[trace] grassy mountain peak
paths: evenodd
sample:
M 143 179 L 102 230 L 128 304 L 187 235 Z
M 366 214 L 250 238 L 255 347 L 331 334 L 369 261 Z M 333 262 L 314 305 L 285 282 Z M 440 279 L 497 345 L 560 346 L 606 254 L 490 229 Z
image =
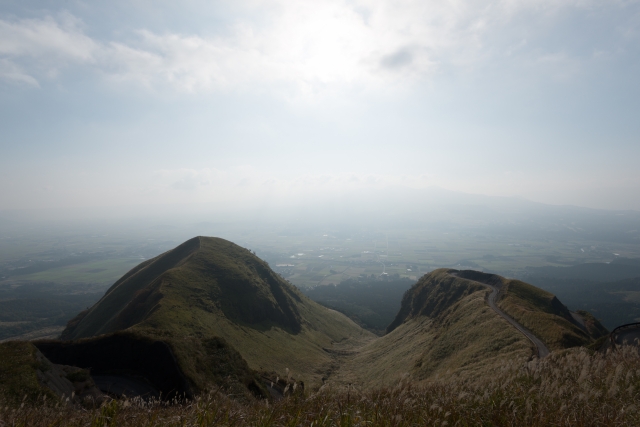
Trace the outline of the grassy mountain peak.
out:
M 265 329 L 276 326 L 297 334 L 301 329 L 301 318 L 294 301 L 300 302 L 300 293 L 280 279 L 267 265 L 248 250 L 223 239 L 204 237 L 196 237 L 155 258 L 144 262 L 129 272 L 114 284 L 97 304 L 71 321 L 63 334 L 64 339 L 77 339 L 126 329 L 150 319 L 160 321 L 162 316 L 154 316 L 155 312 L 180 307 L 195 308 L 222 315 L 234 323 Z M 177 324 L 185 320 L 175 318 Z
M 288 371 L 296 379 L 312 385 L 320 384 L 324 374 L 334 362 L 330 351 L 332 343 L 372 336 L 342 314 L 323 307 L 312 301 L 270 269 L 268 265 L 248 250 L 224 239 L 208 237 L 195 237 L 167 252 L 140 264 L 117 281 L 95 305 L 72 320 L 62 335 L 63 340 L 91 340 L 93 347 L 117 334 L 128 333 L 126 340 L 132 347 L 136 336 L 143 341 L 155 340 L 167 344 L 194 391 L 210 388 L 220 378 L 218 353 L 239 354 L 246 364 L 236 363 L 237 372 L 227 372 L 227 376 L 246 378 L 272 373 L 282 378 Z M 221 342 L 225 345 L 207 346 L 209 342 Z M 247 373 L 246 368 L 257 374 Z

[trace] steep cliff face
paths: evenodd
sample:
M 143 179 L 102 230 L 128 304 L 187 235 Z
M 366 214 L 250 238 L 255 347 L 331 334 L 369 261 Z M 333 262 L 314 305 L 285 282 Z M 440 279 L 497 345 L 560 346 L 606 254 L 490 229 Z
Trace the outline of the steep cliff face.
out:
M 387 334 L 408 320 L 423 316 L 435 319 L 459 301 L 472 293 L 486 290 L 482 285 L 461 279 L 451 274 L 456 270 L 440 269 L 432 272 L 424 276 L 410 289 L 404 294 L 399 313 L 387 329 Z

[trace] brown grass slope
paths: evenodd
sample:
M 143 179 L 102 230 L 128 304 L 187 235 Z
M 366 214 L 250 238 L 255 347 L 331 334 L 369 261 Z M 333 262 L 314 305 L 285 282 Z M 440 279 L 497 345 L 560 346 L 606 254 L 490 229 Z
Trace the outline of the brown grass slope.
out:
M 453 275 L 479 283 L 491 285 L 499 290 L 497 301 L 498 307 L 544 342 L 550 350 L 555 350 L 578 346 L 587 346 L 609 332 L 589 313 L 584 311 L 573 313 L 557 299 L 555 295 L 529 284 L 518 280 L 509 279 L 496 275 L 470 270 L 450 270 Z
M 533 347 L 529 340 L 489 307 L 485 300 L 490 291 L 483 283 L 488 283 L 499 288 L 499 304 L 502 309 L 544 341 L 552 350 L 590 344 L 607 331 L 588 313 L 581 313 L 585 326 L 579 326 L 567 308 L 552 295 L 525 283 L 479 272 L 438 269 L 424 276 L 404 295 L 399 313 L 388 329 L 385 336 L 372 342 L 345 358 L 344 365 L 333 379 L 340 383 L 361 384 L 366 387 L 389 385 L 405 375 L 420 381 L 442 375 L 458 374 L 472 378 L 490 374 L 498 366 L 508 361 L 527 360 L 533 355 Z
M 333 362 L 333 356 L 324 349 L 330 349 L 334 342 L 371 336 L 345 316 L 316 304 L 272 271 L 266 263 L 247 250 L 223 239 L 197 236 L 168 252 L 139 265 L 112 286 L 97 304 L 71 321 L 63 334 L 64 339 L 77 339 L 124 331 L 168 343 L 180 367 L 196 391 L 210 388 L 216 379 L 209 365 L 218 363 L 205 344 L 219 338 L 234 351 L 238 352 L 252 370 L 275 373 L 284 376 L 289 368 L 295 378 L 313 386 L 320 384 L 323 374 Z
M 502 285 L 498 298 L 498 306 L 519 323 L 531 331 L 547 345 L 550 350 L 556 350 L 579 346 L 587 346 L 609 332 L 591 315 L 587 312 L 582 311 L 578 313 L 584 320 L 584 326 L 575 320 L 568 308 L 564 305 L 552 294 L 534 286 L 521 281 L 502 278 Z
M 488 307 L 485 300 L 489 289 L 480 284 L 450 275 L 448 269 L 438 269 L 422 277 L 404 296 L 401 309 L 393 323 L 389 326 L 387 334 L 365 346 L 346 360 L 335 378 L 335 382 L 359 384 L 367 388 L 392 384 L 407 376 L 417 381 L 428 379 L 440 375 L 459 373 L 470 377 L 486 375 L 491 369 L 507 360 L 526 361 L 532 353 L 531 344 L 524 336 Z

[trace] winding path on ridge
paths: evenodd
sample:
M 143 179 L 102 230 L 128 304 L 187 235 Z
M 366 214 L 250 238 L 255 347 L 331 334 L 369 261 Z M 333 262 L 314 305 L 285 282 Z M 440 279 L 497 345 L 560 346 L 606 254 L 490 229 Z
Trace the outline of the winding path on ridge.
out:
M 543 358 L 549 355 L 549 350 L 543 342 L 530 331 L 521 325 L 512 318 L 497 307 L 496 302 L 499 289 L 492 285 L 483 282 L 461 277 L 460 278 L 484 285 L 490 288 L 492 292 L 490 294 L 487 299 L 488 304 L 496 313 L 502 317 L 513 326 L 533 343 L 536 349 L 537 354 L 539 358 Z M 459 276 L 455 273 L 448 273 L 455 277 L 459 277 Z

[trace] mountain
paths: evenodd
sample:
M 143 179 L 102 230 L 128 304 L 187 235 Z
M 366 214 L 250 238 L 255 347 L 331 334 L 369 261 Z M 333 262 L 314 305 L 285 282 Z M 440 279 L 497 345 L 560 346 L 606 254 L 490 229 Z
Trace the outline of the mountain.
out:
M 438 269 L 424 276 L 404 295 L 399 313 L 387 329 L 387 334 L 344 357 L 342 367 L 336 375 L 336 381 L 362 385 L 366 387 L 388 385 L 407 375 L 415 380 L 424 380 L 438 375 L 456 373 L 472 377 L 486 375 L 505 363 L 525 361 L 538 352 L 542 357 L 546 351 L 590 344 L 608 332 L 588 313 L 572 313 L 553 295 L 526 283 L 470 270 Z M 504 316 L 509 318 L 541 342 L 538 350 L 521 330 L 516 329 Z M 497 310 L 490 308 L 492 302 Z
M 573 313 L 552 294 L 524 282 L 471 270 L 439 269 L 424 276 L 404 294 L 399 311 L 384 336 L 379 338 L 361 328 L 344 315 L 315 303 L 274 272 L 250 251 L 223 239 L 196 236 L 170 251 L 137 266 L 115 283 L 95 305 L 72 319 L 62 335 L 62 341 L 40 341 L 35 345 L 53 363 L 89 368 L 97 384 L 123 377 L 141 391 L 153 386 L 155 391 L 164 395 L 192 394 L 221 387 L 234 396 L 267 396 L 275 391 L 268 386 L 278 377 L 295 381 L 313 389 L 324 382 L 356 384 L 366 387 L 392 384 L 405 374 L 419 381 L 450 373 L 479 377 L 487 375 L 505 363 L 524 361 L 536 355 L 543 358 L 551 351 L 591 344 L 608 332 L 587 312 Z
M 72 319 L 62 334 L 62 342 L 41 342 L 37 346 L 52 362 L 97 367 L 100 372 L 129 372 L 143 377 L 161 390 L 196 392 L 210 389 L 227 380 L 226 387 L 244 388 L 256 394 L 266 394 L 263 377 L 274 378 L 292 375 L 295 380 L 314 386 L 321 383 L 321 379 L 335 362 L 330 350 L 334 342 L 363 339 L 373 336 L 345 316 L 315 303 L 271 270 L 268 265 L 248 250 L 223 239 L 207 237 L 196 237 L 167 252 L 140 264 L 117 281 L 94 306 Z M 173 380 L 161 385 L 162 379 L 153 373 L 159 369 L 172 373 Z M 150 369 L 142 355 L 156 356 L 158 369 Z

